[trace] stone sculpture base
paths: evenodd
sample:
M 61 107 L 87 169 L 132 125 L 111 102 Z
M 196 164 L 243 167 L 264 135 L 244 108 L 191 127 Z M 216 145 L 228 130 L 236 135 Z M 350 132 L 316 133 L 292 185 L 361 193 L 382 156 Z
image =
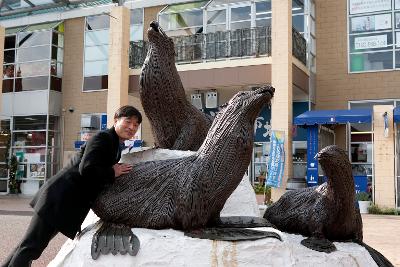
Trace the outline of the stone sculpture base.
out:
M 273 238 L 251 241 L 231 242 L 196 239 L 184 236 L 183 232 L 172 230 L 154 230 L 134 228 L 133 232 L 140 238 L 141 245 L 139 253 L 134 257 L 127 255 L 101 255 L 96 261 L 91 259 L 90 247 L 94 229 L 87 233 L 78 240 L 68 240 L 64 245 L 56 257 L 48 266 L 52 267 L 61 266 L 87 267 L 112 266 L 125 267 L 132 266 L 169 266 L 173 267 L 180 266 L 236 266 L 240 267 L 259 266 L 330 266 L 334 267 L 343 266 L 377 266 L 368 253 L 364 248 L 353 243 L 335 243 L 338 250 L 329 254 L 317 252 L 300 245 L 300 241 L 305 238 L 299 235 L 285 234 L 271 228 L 255 228 L 259 230 L 274 231 L 281 234 L 283 242 Z

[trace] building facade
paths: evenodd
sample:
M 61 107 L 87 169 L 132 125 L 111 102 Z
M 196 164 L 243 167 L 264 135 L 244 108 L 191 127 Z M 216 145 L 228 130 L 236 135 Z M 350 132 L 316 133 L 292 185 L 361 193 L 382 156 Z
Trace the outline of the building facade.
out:
M 310 0 L 222 0 L 200 1 L 172 0 L 122 1 L 122 7 L 112 1 L 2 1 L 0 16 L 0 41 L 3 60 L 3 76 L 1 100 L 1 163 L 0 192 L 8 193 L 8 171 L 5 164 L 13 155 L 17 157 L 18 164 L 16 175 L 21 182 L 21 192 L 32 195 L 43 182 L 61 168 L 63 161 L 95 132 L 111 125 L 114 110 L 124 104 L 131 104 L 142 110 L 139 97 L 139 83 L 140 69 L 147 52 L 147 29 L 152 20 L 157 20 L 168 35 L 174 39 L 177 67 L 189 101 L 204 112 L 214 116 L 219 107 L 237 92 L 265 84 L 272 84 L 277 90 L 271 106 L 263 109 L 256 121 L 255 144 L 249 175 L 253 183 L 264 182 L 269 150 L 269 138 L 271 130 L 283 131 L 285 136 L 285 172 L 281 188 L 273 190 L 272 198 L 276 201 L 292 181 L 303 181 L 307 175 L 307 134 L 305 128 L 292 126 L 294 117 L 313 109 L 352 109 L 365 106 L 378 114 L 382 105 L 392 105 L 386 109 L 391 115 L 400 98 L 396 76 L 400 58 L 397 39 L 398 0 L 377 1 L 369 6 L 361 0 L 345 0 L 333 3 Z M 396 127 L 391 116 L 389 122 L 389 138 L 378 141 L 375 133 L 376 123 L 336 125 L 322 128 L 332 136 L 326 143 L 336 143 L 348 151 L 354 167 L 354 174 L 361 169 L 373 188 L 374 200 L 392 208 L 397 205 L 399 180 L 395 166 L 398 161 Z M 144 146 L 152 146 L 153 140 L 148 119 L 144 118 L 140 132 L 136 138 L 142 140 Z M 390 139 L 388 151 L 373 149 L 380 141 L 385 143 Z M 393 173 L 386 172 L 379 174 L 380 169 L 386 169 L 388 164 L 392 166 Z M 391 197 L 386 199 L 387 191 L 393 192 Z

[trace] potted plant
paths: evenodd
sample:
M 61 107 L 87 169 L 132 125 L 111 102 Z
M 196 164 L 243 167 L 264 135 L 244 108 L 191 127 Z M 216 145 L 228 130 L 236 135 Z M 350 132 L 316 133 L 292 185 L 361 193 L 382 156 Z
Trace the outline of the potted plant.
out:
M 253 187 L 256 195 L 257 202 L 259 205 L 263 205 L 271 203 L 271 188 L 268 186 L 265 187 L 265 186 L 261 184 L 258 184 Z
M 358 205 L 360 210 L 360 213 L 368 213 L 368 207 L 371 205 L 370 196 L 368 193 L 364 192 L 359 192 L 357 193 L 356 194 L 356 200 L 358 201 Z
M 13 155 L 10 160 L 9 166 L 9 191 L 11 194 L 15 194 L 18 193 L 18 184 L 16 179 L 16 175 L 18 166 L 18 160 L 16 156 L 14 155 Z

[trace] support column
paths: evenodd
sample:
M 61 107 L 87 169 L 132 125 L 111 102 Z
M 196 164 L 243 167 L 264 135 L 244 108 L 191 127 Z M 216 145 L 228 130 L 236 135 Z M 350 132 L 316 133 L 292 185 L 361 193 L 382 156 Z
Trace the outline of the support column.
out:
M 396 184 L 395 179 L 395 139 L 393 119 L 393 105 L 375 105 L 373 108 L 373 131 L 374 141 L 373 145 L 374 163 L 374 203 L 381 207 L 395 208 L 396 204 L 395 199 L 395 188 Z M 384 117 L 385 111 L 387 114 L 387 126 L 388 128 L 387 135 L 385 138 L 385 128 Z
M 121 6 L 117 6 L 112 8 L 110 15 L 109 46 L 108 88 L 107 103 L 107 126 L 109 127 L 113 125 L 113 117 L 116 110 L 121 106 L 128 104 L 128 93 L 129 71 L 129 57 L 130 25 L 130 13 L 128 8 Z
M 285 167 L 283 180 L 280 188 L 273 188 L 271 196 L 273 201 L 277 201 L 285 191 L 288 177 L 292 177 L 293 172 L 292 165 L 292 0 L 272 0 L 272 86 L 276 89 L 274 98 L 272 100 L 271 124 L 273 130 L 285 131 Z

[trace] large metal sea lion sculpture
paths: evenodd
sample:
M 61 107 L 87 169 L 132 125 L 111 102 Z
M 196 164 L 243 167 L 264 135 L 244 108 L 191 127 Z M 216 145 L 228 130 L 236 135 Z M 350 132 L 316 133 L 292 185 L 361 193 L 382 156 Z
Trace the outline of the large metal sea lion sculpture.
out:
M 182 83 L 175 65 L 175 55 L 174 44 L 171 38 L 168 37 L 159 26 L 157 22 L 153 21 L 150 25 L 148 32 L 149 48 L 145 61 L 142 68 L 140 79 L 140 95 L 143 108 L 150 122 L 155 140 L 156 147 L 177 150 L 189 150 L 196 151 L 203 142 L 211 125 L 212 119 L 197 109 L 187 100 Z
M 382 254 L 367 245 L 363 243 L 362 220 L 359 210 L 355 205 L 355 188 L 351 165 L 346 152 L 338 147 L 333 145 L 324 148 L 317 154 L 319 162 L 327 178 L 327 182 L 319 186 L 295 190 L 286 192 L 279 200 L 271 205 L 266 211 L 263 217 L 276 226 L 279 230 L 291 233 L 301 234 L 310 237 L 300 242 L 305 246 L 314 250 L 328 253 L 337 250 L 331 241 L 350 241 L 358 243 L 366 248 L 375 261 L 380 266 L 393 266 Z
M 121 223 L 131 227 L 141 227 L 155 229 L 169 228 L 186 230 L 204 227 L 218 216 L 228 198 L 240 182 L 250 162 L 254 138 L 254 122 L 263 105 L 269 102 L 274 92 L 272 87 L 267 86 L 254 91 L 240 92 L 234 96 L 223 110 L 219 112 L 212 125 L 205 140 L 195 155 L 177 159 L 146 162 L 135 165 L 130 173 L 117 179 L 113 184 L 106 188 L 93 204 L 92 209 L 103 221 Z

